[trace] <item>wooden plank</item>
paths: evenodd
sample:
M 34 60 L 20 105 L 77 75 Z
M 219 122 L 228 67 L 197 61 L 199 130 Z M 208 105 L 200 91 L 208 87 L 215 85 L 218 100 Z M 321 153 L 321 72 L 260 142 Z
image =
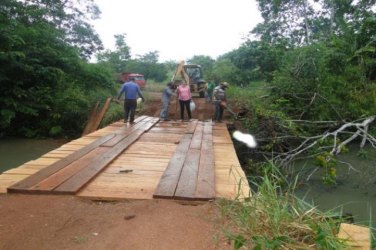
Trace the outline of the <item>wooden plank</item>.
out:
M 185 133 L 192 134 L 193 134 L 196 128 L 198 122 L 199 121 L 195 120 L 190 122 L 189 123 L 186 129 Z
M 190 148 L 199 149 L 201 148 L 201 144 L 203 135 L 203 124 L 202 122 L 198 122 L 192 138 L 192 142 L 191 143 Z
M 56 188 L 70 178 L 86 167 L 91 163 L 93 158 L 99 155 L 103 154 L 110 149 L 106 147 L 98 147 L 82 157 L 76 161 L 68 165 L 59 171 L 48 177 L 34 186 L 26 190 L 31 193 L 52 193 L 55 188 Z
M 180 176 L 189 147 L 192 138 L 192 134 L 184 134 L 177 148 L 160 180 L 158 185 L 153 195 L 154 198 L 173 198 Z
M 150 131 L 153 133 L 163 133 L 168 134 L 172 133 L 177 134 L 182 134 L 186 133 L 185 129 L 181 128 L 174 128 L 164 127 L 160 127 L 158 128 L 154 128 Z
M 371 248 L 371 240 L 370 235 L 371 233 L 369 228 L 367 227 L 355 225 L 353 224 L 341 223 L 340 226 L 339 232 L 337 236 L 339 238 L 346 240 L 348 244 L 349 244 L 351 249 L 360 250 L 370 250 Z
M 114 146 L 128 136 L 133 132 L 140 128 L 146 124 L 146 122 L 142 121 L 143 122 L 136 123 L 136 124 L 132 126 L 127 128 L 120 132 L 117 132 L 116 136 L 110 140 L 100 146 L 110 147 L 112 147 Z
M 13 192 L 20 192 L 33 186 L 37 184 L 44 179 L 49 176 L 55 173 L 69 164 L 80 158 L 84 155 L 91 151 L 103 143 L 109 140 L 115 136 L 114 134 L 110 134 L 96 140 L 79 150 L 47 167 L 41 170 L 35 174 L 30 176 L 27 178 L 15 184 L 8 188 L 8 192 L 12 193 Z
M 97 130 L 109 106 L 112 99 L 110 96 L 109 98 L 107 98 L 102 108 L 98 114 L 96 116 L 93 124 L 91 128 L 91 132 L 90 130 L 89 133 L 94 131 Z
M 190 148 L 187 153 L 181 173 L 177 186 L 174 196 L 174 198 L 179 199 L 186 199 L 190 200 L 195 198 L 195 194 L 197 182 L 198 171 L 200 156 L 200 149 L 194 149 Z
M 7 189 L 9 186 L 13 185 L 18 182 L 28 177 L 30 175 L 14 174 L 1 174 L 0 177 L 0 193 L 7 193 Z
M 77 195 L 81 197 L 87 197 L 91 199 L 99 199 L 112 200 L 113 197 L 115 200 L 128 199 L 152 199 L 152 195 L 157 185 L 159 180 L 162 173 L 153 173 L 147 174 L 147 172 L 132 175 L 127 174 L 112 174 L 102 173 L 78 193 Z
M 138 139 L 140 135 L 151 128 L 159 119 L 154 119 L 150 121 L 138 130 L 134 132 L 108 151 L 103 154 L 104 155 L 99 155 L 93 159 L 90 165 L 73 176 L 68 180 L 55 189 L 55 191 L 64 193 L 68 193 L 72 194 L 76 193 L 85 185 L 91 180 L 103 169 L 128 147 Z
M 202 143 L 198 176 L 198 180 L 195 197 L 198 199 L 207 200 L 215 198 L 215 182 L 214 159 L 214 155 L 212 141 L 208 140 L 204 140 Z
M 98 111 L 99 102 L 96 102 L 95 106 L 93 107 L 89 116 L 88 122 L 87 123 L 82 133 L 82 137 L 83 136 L 91 132 L 92 130 L 93 125 L 95 122 L 95 118 Z

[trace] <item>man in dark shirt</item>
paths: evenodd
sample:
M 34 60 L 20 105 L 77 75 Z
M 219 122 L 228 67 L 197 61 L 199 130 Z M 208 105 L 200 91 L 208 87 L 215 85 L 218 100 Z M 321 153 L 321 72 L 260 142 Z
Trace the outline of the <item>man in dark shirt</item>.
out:
M 129 115 L 130 117 L 130 123 L 133 123 L 134 121 L 135 112 L 137 107 L 137 95 L 138 97 L 139 95 L 144 103 L 144 98 L 141 92 L 139 85 L 134 82 L 135 78 L 130 78 L 129 81 L 124 83 L 121 88 L 118 95 L 117 99 L 118 101 L 123 93 L 124 93 L 125 98 L 124 105 L 124 120 L 125 124 L 128 120 Z
M 221 82 L 220 85 L 214 88 L 214 92 L 213 94 L 214 98 L 215 112 L 214 117 L 214 121 L 218 122 L 222 122 L 223 111 L 224 111 L 227 99 L 226 98 L 226 94 L 225 92 L 228 87 L 228 83 L 226 82 Z

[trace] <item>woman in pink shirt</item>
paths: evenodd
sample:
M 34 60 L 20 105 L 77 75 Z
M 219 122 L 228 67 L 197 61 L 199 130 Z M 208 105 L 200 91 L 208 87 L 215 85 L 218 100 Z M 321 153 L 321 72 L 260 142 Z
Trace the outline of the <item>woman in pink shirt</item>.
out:
M 188 118 L 191 119 L 191 115 L 190 104 L 192 96 L 191 95 L 190 86 L 186 83 L 183 81 L 180 82 L 182 83 L 178 86 L 177 91 L 177 98 L 179 99 L 180 107 L 180 111 L 181 119 L 184 120 L 184 108 L 185 106 L 188 116 Z

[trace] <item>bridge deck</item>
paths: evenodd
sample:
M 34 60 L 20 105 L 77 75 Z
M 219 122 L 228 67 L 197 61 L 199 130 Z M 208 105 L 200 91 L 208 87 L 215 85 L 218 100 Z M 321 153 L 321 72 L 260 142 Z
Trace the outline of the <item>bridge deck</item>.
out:
M 207 200 L 221 197 L 231 199 L 249 197 L 250 189 L 240 165 L 228 131 L 225 124 L 215 124 L 194 120 L 190 122 L 161 122 L 156 118 L 143 116 L 138 118 L 132 126 L 117 122 L 95 132 L 68 143 L 46 154 L 35 160 L 30 161 L 16 168 L 6 171 L 0 175 L 0 193 L 12 192 L 27 193 L 71 194 L 92 199 L 110 200 L 163 198 L 189 200 Z

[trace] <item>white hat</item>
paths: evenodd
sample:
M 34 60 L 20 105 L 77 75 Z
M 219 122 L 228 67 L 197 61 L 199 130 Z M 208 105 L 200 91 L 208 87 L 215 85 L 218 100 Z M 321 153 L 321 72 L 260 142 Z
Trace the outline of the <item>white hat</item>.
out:
M 222 85 L 222 86 L 227 88 L 228 86 L 229 88 L 229 84 L 227 82 L 223 82 L 219 84 Z

